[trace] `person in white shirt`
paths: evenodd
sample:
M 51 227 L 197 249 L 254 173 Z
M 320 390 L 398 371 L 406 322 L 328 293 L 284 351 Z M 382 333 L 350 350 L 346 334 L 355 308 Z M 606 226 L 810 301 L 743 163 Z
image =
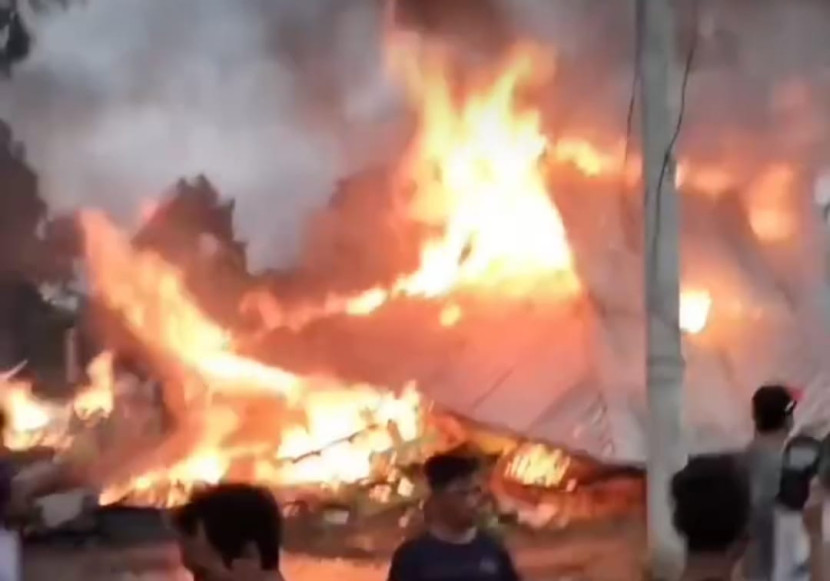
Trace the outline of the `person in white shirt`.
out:
M 773 566 L 773 581 L 809 581 L 811 577 L 810 552 L 811 554 L 810 539 L 805 525 L 808 515 L 812 511 L 811 500 L 815 498 L 814 485 L 818 472 L 821 448 L 820 441 L 806 435 L 794 436 L 787 444 L 782 455 L 782 474 L 773 514 L 774 549 Z
M 748 541 L 743 561 L 743 573 L 747 581 L 771 581 L 773 575 L 775 550 L 774 511 L 781 480 L 781 467 L 783 452 L 793 426 L 793 415 L 796 405 L 796 398 L 786 386 L 770 384 L 758 389 L 752 398 L 752 410 L 755 427 L 755 436 L 743 455 L 744 467 L 748 475 L 751 499 L 751 510 L 748 528 Z

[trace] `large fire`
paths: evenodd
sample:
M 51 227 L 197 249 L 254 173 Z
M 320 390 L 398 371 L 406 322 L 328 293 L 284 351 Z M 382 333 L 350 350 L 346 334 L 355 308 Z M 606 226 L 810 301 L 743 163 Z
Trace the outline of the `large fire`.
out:
M 510 60 L 486 89 L 470 96 L 459 103 L 440 53 L 407 52 L 398 58 L 418 59 L 418 63 L 399 67 L 421 114 L 421 131 L 403 168 L 406 178 L 418 185 L 409 209 L 413 218 L 441 226 L 442 236 L 425 247 L 422 254 L 422 269 L 407 281 L 407 289 L 430 295 L 443 294 L 460 284 L 489 285 L 508 279 L 515 285 L 518 279 L 530 278 L 536 281 L 549 275 L 561 275 L 561 284 L 572 291 L 576 285 L 572 255 L 561 216 L 552 201 L 546 185 L 544 162 L 548 142 L 542 132 L 538 111 L 521 109 L 516 101 L 521 84 L 533 78 L 535 61 L 529 53 L 521 52 Z
M 130 496 L 158 504 L 177 503 L 192 485 L 235 476 L 257 479 L 278 486 L 349 483 L 375 476 L 385 466 L 384 455 L 395 454 L 424 435 L 429 423 L 428 407 L 413 384 L 397 392 L 387 387 L 345 384 L 333 377 L 300 375 L 242 355 L 236 336 L 212 319 L 189 292 L 180 268 L 149 251 L 139 250 L 101 214 L 90 210 L 80 218 L 86 241 L 86 259 L 94 296 L 113 313 L 144 348 L 163 383 L 164 404 L 172 411 L 175 437 L 158 451 L 110 477 L 101 499 L 108 503 Z M 543 131 L 539 112 L 518 99 L 524 84 L 549 71 L 534 54 L 522 49 L 460 91 L 454 85 L 445 53 L 401 44 L 390 61 L 419 115 L 419 131 L 399 169 L 399 180 L 411 183 L 413 194 L 403 204 L 409 217 L 435 227 L 421 249 L 419 267 L 391 284 L 348 296 L 331 296 L 316 308 L 287 313 L 274 298 L 270 309 L 258 304 L 270 327 L 295 326 L 329 314 L 368 315 L 399 295 L 442 302 L 441 324 L 449 328 L 464 319 L 463 308 L 449 299 L 456 291 L 509 296 L 535 294 L 557 302 L 576 299 L 583 293 L 564 223 L 549 190 L 547 175 L 551 163 L 572 165 L 587 178 L 630 171 L 622 166 L 622 151 L 605 152 L 578 138 L 550 139 Z M 28 385 L 7 380 L 2 401 L 11 414 L 6 442 L 16 449 L 43 443 L 78 455 L 79 438 L 72 439 L 71 423 L 113 413 L 122 395 L 110 354 L 103 354 L 90 370 L 91 381 L 67 408 L 34 397 Z M 681 297 L 680 326 L 692 334 L 705 330 L 712 300 L 707 290 L 694 289 Z M 532 473 L 534 482 L 562 479 L 566 465 L 564 456 L 534 471 L 534 455 L 516 460 L 511 470 Z

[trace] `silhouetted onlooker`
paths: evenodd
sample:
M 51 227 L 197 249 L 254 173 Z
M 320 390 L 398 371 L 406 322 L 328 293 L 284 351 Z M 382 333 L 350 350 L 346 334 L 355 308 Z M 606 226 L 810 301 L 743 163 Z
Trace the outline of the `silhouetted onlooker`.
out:
M 720 581 L 729 579 L 742 552 L 750 510 L 750 492 L 745 473 L 737 460 L 729 455 L 693 458 L 685 468 L 676 474 L 672 481 L 671 490 L 674 502 L 674 520 L 676 528 L 687 544 L 687 568 L 684 578 L 689 581 Z
M 751 494 L 751 510 L 748 534 L 748 543 L 744 563 L 743 572 L 747 581 L 769 581 L 773 576 L 775 547 L 774 522 L 775 507 L 780 487 L 783 451 L 793 426 L 793 415 L 797 402 L 790 390 L 782 385 L 764 385 L 753 395 L 752 410 L 755 427 L 755 436 L 746 451 L 745 459 Z
M 195 581 L 261 581 L 282 579 L 279 568 L 282 531 L 281 514 L 276 500 L 267 490 L 245 484 L 223 484 L 196 493 L 185 506 L 177 510 L 174 516 L 174 523 L 178 531 L 183 564 L 191 573 Z

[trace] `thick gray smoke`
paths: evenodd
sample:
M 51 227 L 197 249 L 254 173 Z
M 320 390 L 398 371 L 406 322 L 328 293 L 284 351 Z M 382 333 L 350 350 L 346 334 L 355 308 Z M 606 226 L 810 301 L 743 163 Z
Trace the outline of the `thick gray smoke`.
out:
M 248 239 L 254 265 L 284 263 L 294 258 L 304 215 L 325 202 L 335 181 L 383 148 L 397 100 L 380 67 L 377 0 L 88 0 L 66 11 L 57 10 L 35 20 L 36 46 L 30 59 L 0 86 L 0 115 L 11 123 L 42 180 L 42 189 L 55 209 L 100 206 L 128 223 L 137 216 L 141 201 L 152 198 L 178 178 L 204 172 L 226 196 L 236 198 L 238 235 Z M 793 3 L 739 3 L 714 15 L 715 24 L 701 23 L 710 38 L 697 59 L 701 67 L 690 84 L 685 135 L 691 136 L 698 120 L 711 127 L 754 109 L 772 81 L 812 78 L 830 53 L 824 32 L 830 24 L 829 10 L 807 0 Z M 553 42 L 565 62 L 577 63 L 560 97 L 578 104 L 567 114 L 575 120 L 594 117 L 599 109 L 623 127 L 631 86 L 633 39 L 632 3 L 502 0 L 513 8 L 514 19 L 526 30 Z M 801 115 L 810 128 L 825 120 Z M 754 116 L 746 125 L 766 123 Z
M 720 2 L 716 0 L 690 0 L 677 3 L 679 39 L 677 50 L 678 73 L 684 69 L 692 44 L 691 38 L 696 35 L 692 70 L 687 89 L 684 128 L 685 137 L 708 142 L 709 148 L 725 126 L 743 125 L 745 131 L 770 130 L 769 152 L 774 155 L 793 144 L 803 149 L 797 155 L 813 154 L 827 143 L 830 114 L 827 97 L 830 86 L 830 41 L 825 31 L 830 27 L 830 7 L 825 3 L 810 0 L 755 2 Z M 589 83 L 578 88 L 582 93 L 579 100 L 595 107 L 597 96 L 608 99 L 604 106 L 616 109 L 630 98 L 635 47 L 634 1 L 612 3 L 596 0 L 574 3 L 567 0 L 510 0 L 520 23 L 539 37 L 552 40 L 564 63 L 575 60 Z M 810 103 L 798 98 L 806 92 L 810 93 Z
M 43 192 L 55 209 L 100 206 L 127 223 L 136 219 L 142 201 L 151 199 L 180 177 L 205 173 L 226 196 L 237 198 L 237 226 L 242 237 L 249 239 L 253 264 L 289 261 L 296 249 L 300 217 L 325 202 L 336 179 L 365 152 L 358 146 L 371 131 L 386 86 L 380 73 L 377 19 L 372 3 L 315 0 L 91 0 L 66 11 L 54 11 L 34 21 L 37 43 L 31 57 L 0 89 L 0 115 L 9 121 L 41 178 Z

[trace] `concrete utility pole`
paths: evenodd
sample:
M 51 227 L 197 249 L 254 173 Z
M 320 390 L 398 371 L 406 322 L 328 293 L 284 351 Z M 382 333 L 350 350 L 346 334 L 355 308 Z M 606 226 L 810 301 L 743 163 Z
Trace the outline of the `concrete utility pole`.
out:
M 672 581 L 682 573 L 683 549 L 672 523 L 669 487 L 673 474 L 684 466 L 687 458 L 682 424 L 684 363 L 682 355 L 679 322 L 679 202 L 675 184 L 675 160 L 671 148 L 679 111 L 670 95 L 674 80 L 675 48 L 675 13 L 673 0 L 637 0 L 638 28 L 641 49 L 639 57 L 642 103 L 643 174 L 645 187 L 644 243 L 648 414 L 647 510 L 650 575 L 662 581 Z

